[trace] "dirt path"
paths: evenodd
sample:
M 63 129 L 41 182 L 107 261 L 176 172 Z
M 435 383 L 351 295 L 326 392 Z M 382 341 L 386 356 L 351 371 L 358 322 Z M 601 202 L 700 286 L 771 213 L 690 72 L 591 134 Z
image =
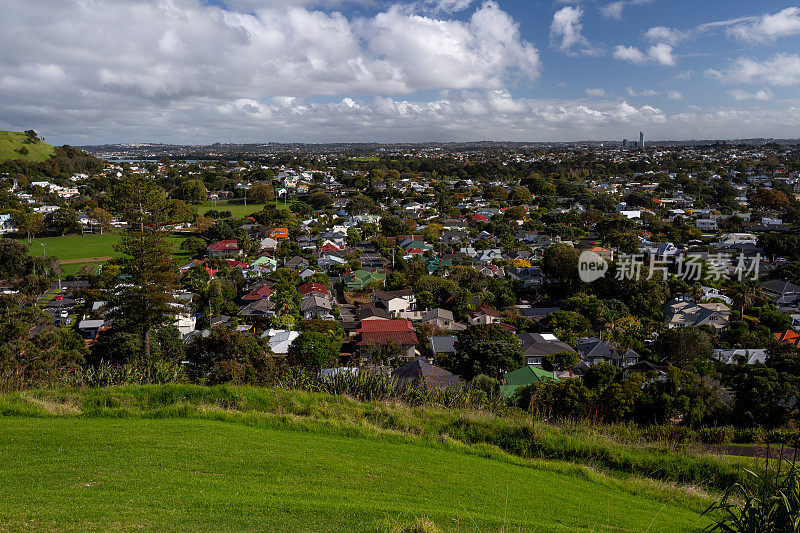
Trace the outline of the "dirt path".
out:
M 786 460 L 800 459 L 800 449 L 788 447 L 781 448 L 780 445 L 767 446 L 761 445 L 710 445 L 706 447 L 706 451 L 725 455 L 743 457 L 752 457 L 777 459 L 780 455 Z
M 59 264 L 68 264 L 77 263 L 92 262 L 107 261 L 113 258 L 109 256 L 105 256 L 103 257 L 81 258 L 77 259 L 73 259 L 59 260 Z

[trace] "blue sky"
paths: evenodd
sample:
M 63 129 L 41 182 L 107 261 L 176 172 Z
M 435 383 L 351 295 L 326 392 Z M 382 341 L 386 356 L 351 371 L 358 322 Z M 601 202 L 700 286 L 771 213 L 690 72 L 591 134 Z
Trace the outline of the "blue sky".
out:
M 176 142 L 180 143 L 290 141 L 319 142 L 376 141 L 567 140 L 632 138 L 642 129 L 650 139 L 800 137 L 800 123 L 800 7 L 778 1 L 592 0 L 409 0 L 401 3 L 376 0 L 38 0 L 5 0 L 5 26 L 0 41 L 0 129 L 36 129 L 53 142 L 79 144 L 110 142 Z

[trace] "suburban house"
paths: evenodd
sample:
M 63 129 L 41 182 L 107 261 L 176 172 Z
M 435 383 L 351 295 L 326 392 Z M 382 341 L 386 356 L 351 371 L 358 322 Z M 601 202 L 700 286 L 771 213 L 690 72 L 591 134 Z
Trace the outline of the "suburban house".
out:
M 384 308 L 393 317 L 401 317 L 405 318 L 416 310 L 416 299 L 414 293 L 409 289 L 404 289 L 395 291 L 375 291 L 373 294 L 373 301 L 375 305 Z
M 211 244 L 207 248 L 207 255 L 210 257 L 227 257 L 238 256 L 242 254 L 242 250 L 240 249 L 236 240 L 222 240 Z
M 349 291 L 358 291 L 363 289 L 364 287 L 373 283 L 382 283 L 385 279 L 385 274 L 379 272 L 375 272 L 363 270 L 356 270 L 345 275 L 345 284 Z
M 606 341 L 595 338 L 581 339 L 576 347 L 576 351 L 580 354 L 582 359 L 591 366 L 604 362 L 610 365 L 618 367 L 626 367 L 634 365 L 640 361 L 641 357 L 638 353 L 631 349 L 629 349 L 623 353 L 618 347 Z
M 500 322 L 500 314 L 495 310 L 480 304 L 475 310 L 471 311 L 468 315 L 468 322 L 472 325 L 486 325 Z
M 286 356 L 291 345 L 297 337 L 299 337 L 300 333 L 296 331 L 285 330 L 269 329 L 262 334 L 260 338 L 267 338 L 272 353 L 276 356 Z
M 301 311 L 305 319 L 316 319 L 331 320 L 334 318 L 332 312 L 332 304 L 330 298 L 326 295 L 314 292 L 310 292 L 301 298 Z
M 576 352 L 573 348 L 567 344 L 561 341 L 554 335 L 550 333 L 545 333 L 541 334 L 535 333 L 525 333 L 517 335 L 517 339 L 521 346 L 527 365 L 536 366 L 541 366 L 542 361 L 545 356 L 561 352 Z
M 436 307 L 428 310 L 422 313 L 421 318 L 423 323 L 445 330 L 462 330 L 467 327 L 463 324 L 459 323 L 455 321 L 452 311 Z
M 771 280 L 761 284 L 761 287 L 765 295 L 769 297 L 773 304 L 781 311 L 796 311 L 800 306 L 800 286 L 796 285 L 792 283 L 780 280 Z
M 441 355 L 448 356 L 452 356 L 456 354 L 455 345 L 456 337 L 452 336 L 432 336 L 430 339 L 430 346 L 435 358 Z
M 459 387 L 460 381 L 458 376 L 442 368 L 432 365 L 423 357 L 417 357 L 416 359 L 397 369 L 392 373 L 392 377 L 405 384 L 408 384 L 428 390 L 436 388 L 455 387 Z
M 714 349 L 713 358 L 725 364 L 734 364 L 741 361 L 749 365 L 759 363 L 764 364 L 767 356 L 767 350 L 762 348 L 758 349 Z
M 516 390 L 522 387 L 530 385 L 536 382 L 555 380 L 554 373 L 535 367 L 529 365 L 525 365 L 517 370 L 505 373 L 500 388 L 500 394 L 505 399 L 510 398 Z M 522 406 L 521 407 L 526 408 L 529 406 Z
M 695 327 L 703 325 L 710 326 L 717 330 L 725 330 L 729 327 L 730 313 L 730 309 L 725 305 L 721 303 L 705 303 L 699 304 L 685 300 L 677 300 L 667 304 L 665 312 L 668 317 L 667 328 L 672 329 L 680 327 Z
M 398 348 L 400 358 L 413 359 L 416 355 L 416 347 L 418 339 L 412 323 L 408 320 L 394 319 L 392 320 L 371 320 L 363 321 L 358 331 L 359 335 L 358 345 L 360 353 L 368 358 L 375 349 L 380 349 L 392 345 Z
M 782 342 L 786 342 L 795 346 L 800 347 L 800 334 L 792 330 L 787 330 L 784 332 L 773 333 L 778 341 Z

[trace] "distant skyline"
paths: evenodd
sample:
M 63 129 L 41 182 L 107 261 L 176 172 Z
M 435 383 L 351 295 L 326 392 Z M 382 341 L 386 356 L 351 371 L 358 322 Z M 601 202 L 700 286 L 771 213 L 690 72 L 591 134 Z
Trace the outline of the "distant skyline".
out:
M 640 130 L 648 140 L 772 138 L 800 138 L 800 7 L 795 3 L 771 1 L 605 0 L 411 0 L 405 3 L 376 0 L 36 0 L 2 0 L 3 24 L 0 41 L 0 129 L 35 129 L 51 143 L 76 145 L 135 142 L 206 144 L 217 142 L 400 142 L 637 140 Z

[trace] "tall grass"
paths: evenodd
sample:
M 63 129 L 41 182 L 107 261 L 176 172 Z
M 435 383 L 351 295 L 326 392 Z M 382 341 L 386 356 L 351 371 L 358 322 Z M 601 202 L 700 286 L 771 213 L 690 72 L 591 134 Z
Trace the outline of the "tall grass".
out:
M 714 522 L 705 531 L 729 533 L 780 533 L 800 531 L 800 471 L 797 467 L 795 458 L 786 462 L 780 452 L 776 464 L 770 464 L 770 459 L 765 459 L 763 471 L 746 470 L 747 475 L 744 480 L 734 483 L 727 488 L 722 498 L 707 509 L 705 514 L 714 517 Z
M 434 387 L 426 388 L 410 380 L 397 380 L 387 376 L 369 372 L 359 371 L 354 373 L 342 372 L 323 377 L 307 373 L 297 369 L 291 369 L 279 383 L 279 387 L 289 390 L 300 390 L 338 395 L 345 395 L 364 402 L 395 400 L 412 406 L 433 405 L 448 408 L 484 409 L 494 412 L 506 411 L 506 405 L 498 394 L 491 395 L 468 384 L 462 384 L 457 387 Z

